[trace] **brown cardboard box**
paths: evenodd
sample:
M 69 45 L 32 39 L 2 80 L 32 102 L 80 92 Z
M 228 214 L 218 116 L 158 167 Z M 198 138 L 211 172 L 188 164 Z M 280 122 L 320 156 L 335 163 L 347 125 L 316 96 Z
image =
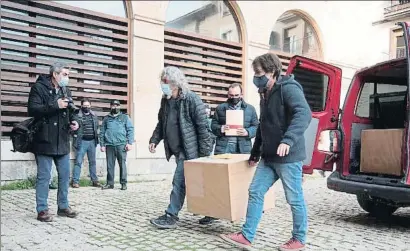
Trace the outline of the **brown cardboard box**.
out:
M 361 154 L 360 171 L 364 173 L 370 173 L 394 175 L 400 176 L 402 171 L 401 162 L 401 158 L 403 134 L 403 129 L 383 129 L 378 130 L 363 130 L 361 136 Z
M 256 168 L 249 167 L 248 163 L 249 155 L 245 154 L 230 154 L 228 155 L 219 155 L 187 161 L 184 163 L 186 186 L 187 202 L 187 207 L 189 212 L 196 214 L 234 221 L 238 221 L 246 216 L 248 197 L 248 190 Z M 275 199 L 274 188 L 272 187 L 265 196 L 264 211 L 274 208 Z

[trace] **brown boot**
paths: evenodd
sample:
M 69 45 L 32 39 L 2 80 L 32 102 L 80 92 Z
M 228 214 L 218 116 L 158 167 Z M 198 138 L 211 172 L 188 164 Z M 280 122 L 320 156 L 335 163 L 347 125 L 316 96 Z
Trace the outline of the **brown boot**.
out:
M 92 184 L 93 187 L 101 187 L 101 183 L 100 183 L 97 181 L 93 181 Z
M 38 213 L 37 220 L 41 221 L 42 222 L 49 222 L 53 221 L 53 219 L 52 215 L 49 214 L 48 210 L 45 210 Z
M 78 213 L 75 211 L 74 211 L 69 207 L 65 209 L 58 209 L 57 214 L 57 215 L 65 217 L 73 218 L 77 217 Z
M 72 186 L 72 188 L 79 188 L 80 187 L 78 183 L 73 183 Z

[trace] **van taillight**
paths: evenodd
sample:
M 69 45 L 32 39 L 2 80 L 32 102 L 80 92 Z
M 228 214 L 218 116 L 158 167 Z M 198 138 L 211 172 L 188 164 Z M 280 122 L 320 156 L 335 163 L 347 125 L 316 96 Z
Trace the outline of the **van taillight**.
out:
M 319 151 L 330 152 L 336 153 L 340 151 L 340 132 L 337 130 L 326 130 L 321 132 L 319 138 L 318 147 L 317 147 Z

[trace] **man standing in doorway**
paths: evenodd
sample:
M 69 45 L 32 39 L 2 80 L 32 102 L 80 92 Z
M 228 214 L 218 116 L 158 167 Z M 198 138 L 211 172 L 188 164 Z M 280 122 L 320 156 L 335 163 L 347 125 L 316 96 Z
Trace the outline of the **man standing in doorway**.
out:
M 236 246 L 246 249 L 250 249 L 258 225 L 262 216 L 264 197 L 269 188 L 279 179 L 281 179 L 287 201 L 291 208 L 293 221 L 292 238 L 280 247 L 280 251 L 290 251 L 303 250 L 305 246 L 307 230 L 307 213 L 302 186 L 302 161 L 306 158 L 304 133 L 311 121 L 311 110 L 305 98 L 302 87 L 299 83 L 295 81 L 293 75 L 280 77 L 282 66 L 280 60 L 275 54 L 269 53 L 256 57 L 252 64 L 255 73 L 254 78 L 254 83 L 258 88 L 261 95 L 261 119 L 249 161 L 250 166 L 255 166 L 261 158 L 249 189 L 249 198 L 246 219 L 241 232 L 227 235 L 221 235 L 222 239 Z
M 213 134 L 216 135 L 215 155 L 228 153 L 233 154 L 250 154 L 252 147 L 251 139 L 255 137 L 259 123 L 256 111 L 254 107 L 243 100 L 242 85 L 235 83 L 230 86 L 228 90 L 228 98 L 227 102 L 221 104 L 217 107 L 213 117 L 211 126 Z M 226 116 L 227 110 L 242 110 L 244 114 L 244 123 L 243 128 L 238 129 L 239 136 L 226 136 L 225 133 L 230 127 L 226 124 Z M 213 223 L 216 219 L 215 218 L 207 216 L 199 220 L 199 223 L 204 225 Z
M 89 165 L 89 172 L 93 187 L 100 187 L 96 173 L 96 147 L 98 143 L 98 118 L 95 114 L 91 109 L 91 102 L 87 99 L 82 99 L 81 102 L 81 109 L 76 116 L 76 119 L 79 123 L 79 128 L 73 136 L 73 147 L 76 153 L 74 169 L 73 168 L 72 188 L 79 188 L 79 183 L 82 165 L 85 154 L 87 154 Z
M 166 157 L 168 161 L 174 154 L 177 165 L 172 182 L 173 188 L 170 197 L 170 203 L 163 216 L 151 220 L 151 223 L 159 229 L 169 229 L 177 227 L 178 215 L 183 206 L 185 198 L 186 192 L 184 170 L 184 160 L 189 160 L 201 157 L 209 156 L 211 149 L 211 141 L 210 134 L 207 128 L 207 119 L 204 104 L 198 95 L 188 89 L 188 83 L 186 77 L 180 69 L 172 66 L 168 66 L 161 72 L 161 86 L 163 95 L 158 116 L 158 122 L 149 143 L 149 150 L 153 154 L 157 145 L 163 140 L 165 149 Z
M 58 206 L 57 215 L 72 218 L 76 217 L 79 214 L 69 208 L 68 193 L 70 174 L 70 131 L 76 131 L 79 127 L 78 122 L 74 120 L 73 111 L 70 107 L 71 94 L 68 88 L 69 78 L 69 66 L 61 62 L 57 62 L 50 66 L 49 75 L 40 75 L 35 83 L 31 88 L 28 101 L 28 115 L 35 118 L 41 124 L 33 139 L 33 146 L 37 167 L 36 193 L 37 213 L 38 213 L 37 220 L 45 222 L 49 222 L 53 220 L 52 216 L 49 212 L 48 203 L 49 185 L 51 177 L 52 162 L 54 161 L 58 174 L 58 183 L 57 202 Z
M 114 99 L 111 103 L 111 112 L 103 120 L 100 133 L 100 144 L 102 152 L 106 152 L 107 168 L 107 184 L 101 188 L 104 189 L 114 189 L 114 179 L 115 163 L 118 159 L 120 170 L 120 176 L 121 190 L 127 190 L 127 169 L 126 164 L 127 152 L 131 150 L 134 142 L 134 128 L 128 115 L 120 112 L 120 102 Z

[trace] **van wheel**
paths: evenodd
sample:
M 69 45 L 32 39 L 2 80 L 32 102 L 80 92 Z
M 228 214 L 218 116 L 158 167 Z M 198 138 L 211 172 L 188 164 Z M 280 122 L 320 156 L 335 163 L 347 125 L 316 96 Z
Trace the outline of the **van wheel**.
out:
M 392 215 L 398 208 L 398 207 L 393 206 L 374 200 L 370 197 L 367 195 L 360 194 L 362 195 L 357 195 L 357 199 L 359 204 L 361 208 L 370 214 L 370 215 L 378 217 L 388 217 Z

